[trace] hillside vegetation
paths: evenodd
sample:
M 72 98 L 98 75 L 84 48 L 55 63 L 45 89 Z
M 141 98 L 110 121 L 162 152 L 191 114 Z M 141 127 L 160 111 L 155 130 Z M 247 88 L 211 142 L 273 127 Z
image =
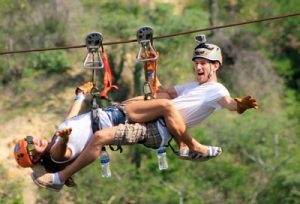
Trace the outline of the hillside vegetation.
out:
M 222 156 L 210 161 L 201 163 L 180 160 L 168 149 L 169 170 L 159 172 L 155 151 L 138 145 L 124 148 L 124 153 L 110 152 L 112 159 L 111 166 L 113 177 L 107 180 L 101 178 L 99 162 L 95 162 L 75 176 L 78 188 L 64 188 L 59 194 L 36 188 L 30 178 L 30 170 L 18 168 L 12 154 L 14 141 L 28 135 L 50 138 L 53 132 L 63 119 L 73 99 L 75 87 L 91 79 L 91 72 L 82 68 L 82 61 L 87 51 L 85 48 L 4 55 L 0 55 L 0 136 L 1 140 L 0 175 L 0 203 L 191 203 L 203 204 L 216 203 L 275 203 L 286 204 L 299 203 L 300 197 L 300 127 L 299 123 L 300 119 L 300 16 L 283 19 L 202 32 L 207 36 L 208 41 L 219 45 L 222 49 L 224 57 L 224 64 L 219 71 L 219 79 L 229 90 L 233 97 L 251 95 L 257 99 L 260 105 L 259 110 L 251 110 L 241 115 L 223 110 L 216 112 L 207 120 L 191 130 L 192 135 L 204 144 L 217 145 L 223 148 Z M 299 12 L 300 2 L 295 0 L 236 1 L 230 0 L 219 1 L 215 0 L 155 1 L 131 0 L 114 1 L 78 0 L 53 1 L 23 0 L 1 0 L 0 5 L 0 51 L 58 47 L 84 44 L 86 35 L 95 31 L 103 33 L 104 42 L 110 42 L 135 39 L 137 28 L 149 24 L 154 30 L 154 36 L 158 36 L 221 25 Z M 155 49 L 160 53 L 158 76 L 166 87 L 193 80 L 193 64 L 191 60 L 192 51 L 195 45 L 194 34 L 173 37 L 154 40 Z M 112 92 L 110 96 L 114 101 L 119 101 L 142 94 L 143 74 L 143 65 L 136 62 L 135 57 L 140 47 L 139 43 L 128 43 L 107 46 L 103 47 L 108 53 L 115 84 L 119 85 L 119 90 Z M 89 101 L 86 101 L 85 111 L 89 109 Z M 102 78 L 98 77 L 99 85 Z

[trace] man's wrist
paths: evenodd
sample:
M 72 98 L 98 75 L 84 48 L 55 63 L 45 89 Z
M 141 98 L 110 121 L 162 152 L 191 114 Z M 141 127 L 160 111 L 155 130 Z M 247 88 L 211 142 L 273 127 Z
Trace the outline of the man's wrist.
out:
M 237 110 L 236 111 L 240 114 L 241 114 L 245 111 L 241 106 L 242 99 L 240 98 L 234 98 L 234 99 L 236 102 L 236 108 Z

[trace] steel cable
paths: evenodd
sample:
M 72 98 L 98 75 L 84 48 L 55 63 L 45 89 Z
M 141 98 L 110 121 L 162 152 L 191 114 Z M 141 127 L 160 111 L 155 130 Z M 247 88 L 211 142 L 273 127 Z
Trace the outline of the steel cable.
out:
M 267 21 L 281 19 L 291 17 L 299 16 L 300 14 L 300 13 L 292 13 L 294 14 L 289 14 L 272 17 L 254 20 L 252 20 L 241 22 L 224 25 L 218 26 L 214 26 L 207 28 L 194 30 L 165 35 L 154 37 L 152 38 L 154 39 L 158 39 L 174 37 L 182 35 L 186 35 L 198 32 L 220 29 L 238 26 Z M 35 52 L 48 51 L 54 50 L 71 49 L 82 48 L 87 46 L 85 45 L 76 45 L 72 46 L 59 47 L 49 48 L 44 48 L 30 49 L 24 50 L 8 51 L 0 52 L 0 55 L 14 54 L 21 53 Z M 111 42 L 103 43 L 103 46 L 109 45 L 120 44 L 130 43 L 137 42 L 136 38 L 131 40 L 127 40 Z

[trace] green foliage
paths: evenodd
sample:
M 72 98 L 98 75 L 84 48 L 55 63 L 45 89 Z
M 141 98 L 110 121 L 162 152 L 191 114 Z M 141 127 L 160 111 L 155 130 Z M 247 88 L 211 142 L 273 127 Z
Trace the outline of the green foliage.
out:
M 50 2 L 46 3 L 38 1 L 18 0 L 18 3 L 13 3 L 5 0 L 1 2 L 4 6 L 0 8 L 4 11 L 0 13 L 1 20 L 0 25 L 3 28 L 0 32 L 0 42 L 3 42 L 2 50 L 18 50 L 38 48 L 59 46 L 63 46 L 66 41 L 66 31 L 67 27 L 65 25 L 67 18 L 64 18 L 65 14 L 62 8 L 58 9 L 60 7 L 59 2 Z M 48 74 L 56 73 L 58 72 L 63 73 L 68 69 L 66 57 L 66 53 L 62 51 L 36 54 L 21 54 L 6 56 L 1 56 L 1 61 L 4 61 L 0 65 L 0 79 L 3 85 L 18 82 L 24 78 L 24 71 L 27 76 L 28 72 L 23 70 L 27 67 L 38 69 L 45 69 Z M 25 77 L 25 81 L 29 79 Z M 27 66 L 30 64 L 34 66 Z
M 29 67 L 31 67 L 34 69 L 39 70 L 43 70 L 47 73 L 51 74 L 52 73 L 63 73 L 67 71 L 70 67 L 68 66 L 68 62 L 66 57 L 66 53 L 63 51 L 57 51 L 53 52 L 42 52 L 34 55 L 29 63 Z
M 204 182 L 209 182 L 221 191 L 224 195 L 228 203 L 234 203 L 239 200 L 240 201 L 244 201 L 249 197 L 248 193 L 244 191 L 244 187 L 245 188 L 249 189 L 250 186 L 246 185 L 249 183 L 249 169 L 241 165 L 235 163 L 231 161 L 219 161 L 214 164 L 206 165 L 205 171 L 210 173 L 205 174 Z M 217 171 L 214 169 L 222 169 L 222 171 Z
M 222 146 L 224 152 L 221 157 L 230 163 L 228 164 L 219 165 L 221 170 L 214 173 L 222 177 L 212 176 L 211 178 L 218 178 L 222 183 L 216 184 L 228 198 L 228 203 L 247 203 L 256 198 L 256 193 L 263 192 L 256 203 L 275 203 L 268 200 L 272 198 L 272 193 L 274 178 L 278 176 L 278 184 L 281 179 L 287 179 L 282 172 L 288 171 L 285 165 L 287 161 L 292 168 L 297 168 L 295 159 L 299 143 L 299 139 L 296 135 L 297 131 L 297 127 L 294 122 L 290 122 L 285 114 L 281 115 L 272 113 L 267 113 L 267 108 L 263 114 L 255 111 L 249 111 L 240 116 L 233 117 L 232 114 L 225 114 L 220 112 L 211 117 L 205 126 L 209 127 L 198 140 L 205 144 L 212 144 Z M 203 128 L 197 128 L 192 132 L 195 136 L 200 129 L 203 133 Z M 281 196 L 290 196 L 286 190 Z M 264 199 L 264 194 L 268 194 L 268 198 Z M 217 169 L 218 164 L 211 164 Z M 239 192 L 238 195 L 234 195 L 233 192 Z M 247 193 L 243 189 L 248 189 Z M 292 186 L 295 184 L 286 184 Z
M 0 165 L 0 186 L 3 186 L 0 191 L 0 203 L 3 204 L 22 204 L 24 203 L 22 197 L 22 187 L 20 183 L 15 181 L 11 182 L 8 178 L 9 175 L 8 175 L 6 170 L 4 169 L 2 165 Z
M 287 105 L 287 112 L 290 118 L 294 118 L 299 121 L 300 121 L 300 95 L 296 90 L 290 89 L 286 89 L 285 94 L 285 101 Z M 300 132 L 300 127 L 299 130 Z
M 299 187 L 300 183 L 299 166 L 300 161 L 299 160 L 299 153 L 298 153 L 294 155 L 294 157 L 285 164 L 283 170 L 278 172 L 272 179 L 269 183 L 267 187 L 261 192 L 259 193 L 258 198 L 258 203 L 275 203 L 290 204 L 299 203 L 300 195 Z

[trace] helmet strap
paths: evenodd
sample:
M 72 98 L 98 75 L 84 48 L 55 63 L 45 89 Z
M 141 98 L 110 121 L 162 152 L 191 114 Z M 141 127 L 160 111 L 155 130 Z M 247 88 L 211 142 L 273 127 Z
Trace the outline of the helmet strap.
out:
M 214 70 L 212 70 L 212 67 L 210 62 L 210 71 L 208 75 L 208 80 L 211 78 L 214 72 Z

